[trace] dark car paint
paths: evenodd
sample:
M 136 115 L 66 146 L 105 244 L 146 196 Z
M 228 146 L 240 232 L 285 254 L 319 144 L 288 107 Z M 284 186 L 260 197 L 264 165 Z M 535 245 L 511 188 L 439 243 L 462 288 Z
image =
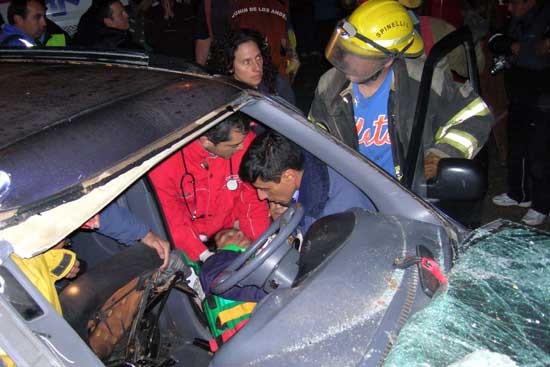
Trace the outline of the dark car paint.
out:
M 107 67 L 98 65 L 44 64 L 20 64 L 0 63 L 0 70 L 3 84 L 11 86 L 0 90 L 1 125 L 0 152 L 0 168 L 10 176 L 11 184 L 9 191 L 1 200 L 1 210 L 6 211 L 40 203 L 46 199 L 71 189 L 76 191 L 77 196 L 83 181 L 103 172 L 173 132 L 185 129 L 189 124 L 238 97 L 240 90 L 228 84 L 216 83 L 196 76 L 150 70 L 142 67 Z

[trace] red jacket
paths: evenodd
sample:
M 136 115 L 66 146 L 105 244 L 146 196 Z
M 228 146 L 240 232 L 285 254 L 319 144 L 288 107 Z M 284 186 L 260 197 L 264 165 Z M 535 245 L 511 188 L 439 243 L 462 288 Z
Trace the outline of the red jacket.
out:
M 183 250 L 193 261 L 197 261 L 200 254 L 207 249 L 199 237 L 203 235 L 209 238 L 220 230 L 233 227 L 237 220 L 241 231 L 249 238 L 254 240 L 268 228 L 269 220 L 267 204 L 258 199 L 256 191 L 251 185 L 241 182 L 238 178 L 238 171 L 243 155 L 255 136 L 253 133 L 249 133 L 244 141 L 244 149 L 232 156 L 230 160 L 215 156 L 204 149 L 197 139 L 183 149 L 174 154 L 152 170 L 149 175 L 157 194 L 176 248 Z M 238 187 L 233 192 L 227 188 L 227 181 L 232 175 L 238 180 Z M 182 180 L 185 170 L 183 158 L 188 170 L 188 175 Z M 193 187 L 189 173 L 193 175 L 195 180 L 195 191 Z M 196 211 L 197 220 L 192 220 L 192 214 Z M 184 191 L 185 199 L 182 194 L 182 186 Z

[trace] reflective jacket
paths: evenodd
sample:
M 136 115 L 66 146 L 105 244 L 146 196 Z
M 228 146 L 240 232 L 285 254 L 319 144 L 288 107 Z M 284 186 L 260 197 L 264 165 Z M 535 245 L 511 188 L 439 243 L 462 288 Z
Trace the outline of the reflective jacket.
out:
M 37 288 L 46 299 L 52 304 L 56 311 L 62 314 L 62 311 L 58 295 L 55 286 L 55 282 L 65 277 L 73 267 L 76 261 L 76 255 L 72 251 L 64 249 L 52 249 L 31 258 L 21 258 L 14 254 L 11 255 L 12 260 L 16 263 L 21 270 Z
M 61 47 L 66 46 L 65 34 L 48 34 L 44 33 L 39 39 L 34 39 L 28 36 L 15 26 L 8 24 L 4 24 L 2 27 L 2 31 L 0 34 L 0 47 L 24 47 L 29 48 L 39 46 L 46 46 Z
M 149 173 L 163 211 L 175 247 L 184 251 L 192 261 L 197 261 L 200 254 L 207 249 L 202 240 L 209 238 L 221 229 L 232 228 L 238 220 L 240 230 L 249 238 L 253 240 L 260 236 L 268 226 L 269 222 L 267 203 L 259 201 L 256 191 L 251 185 L 241 182 L 238 178 L 238 172 L 242 157 L 255 135 L 250 132 L 244 141 L 244 149 L 234 154 L 230 160 L 213 155 L 204 149 L 198 140 L 196 140 L 164 161 Z M 235 191 L 229 190 L 227 182 L 231 179 L 239 180 Z M 194 176 L 195 186 L 191 182 L 191 175 Z M 191 214 L 196 211 L 196 217 L 194 221 Z M 189 170 L 185 173 L 185 164 Z
M 446 65 L 439 65 L 434 71 L 430 100 L 426 118 L 425 133 L 423 137 L 424 156 L 430 151 L 441 157 L 452 157 L 473 158 L 481 148 L 487 139 L 493 122 L 493 117 L 484 101 L 475 93 L 468 82 L 463 85 L 458 85 L 448 78 L 448 73 L 443 72 Z M 402 168 L 405 162 L 405 155 L 409 146 L 424 59 L 417 59 L 396 60 L 392 66 L 393 76 L 388 103 L 388 126 L 394 163 L 398 179 L 402 178 Z M 359 147 L 353 108 L 352 86 L 343 73 L 333 68 L 323 75 L 318 84 L 308 117 L 318 126 L 325 129 L 351 147 L 358 151 Z
M 28 47 L 26 48 L 34 47 L 41 44 L 41 42 L 28 36 L 24 33 L 18 28 L 12 25 L 8 24 L 4 24 L 2 27 L 2 32 L 0 35 L 0 45 L 3 47 Z

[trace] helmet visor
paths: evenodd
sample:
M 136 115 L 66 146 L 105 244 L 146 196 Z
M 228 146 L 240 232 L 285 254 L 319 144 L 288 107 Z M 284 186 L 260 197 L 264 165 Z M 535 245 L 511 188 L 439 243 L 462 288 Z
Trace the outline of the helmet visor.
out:
M 388 61 L 392 60 L 392 53 L 379 52 L 378 54 L 371 53 L 366 55 L 360 53 L 354 52 L 355 45 L 350 42 L 350 35 L 343 27 L 337 26 L 329 42 L 325 51 L 325 55 L 328 61 L 341 72 L 345 74 L 348 80 L 357 83 L 362 83 L 370 80 L 379 73 L 380 73 Z

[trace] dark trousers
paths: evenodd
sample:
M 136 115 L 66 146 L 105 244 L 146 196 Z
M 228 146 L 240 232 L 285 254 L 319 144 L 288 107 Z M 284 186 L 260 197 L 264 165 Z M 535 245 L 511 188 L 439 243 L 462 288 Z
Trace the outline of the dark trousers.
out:
M 532 209 L 547 215 L 550 210 L 550 123 L 547 110 L 538 106 L 532 101 L 511 99 L 510 103 L 508 123 L 508 184 L 509 188 L 508 195 L 519 202 L 526 201 L 533 201 Z
M 136 277 L 148 271 L 158 268 L 162 263 L 156 251 L 143 244 L 139 243 L 124 250 L 114 255 L 110 258 L 98 264 L 79 277 L 61 292 L 60 299 L 64 317 L 77 333 L 81 336 L 83 340 L 87 341 L 87 321 L 92 318 L 94 312 L 106 302 L 108 298 L 120 288 Z

